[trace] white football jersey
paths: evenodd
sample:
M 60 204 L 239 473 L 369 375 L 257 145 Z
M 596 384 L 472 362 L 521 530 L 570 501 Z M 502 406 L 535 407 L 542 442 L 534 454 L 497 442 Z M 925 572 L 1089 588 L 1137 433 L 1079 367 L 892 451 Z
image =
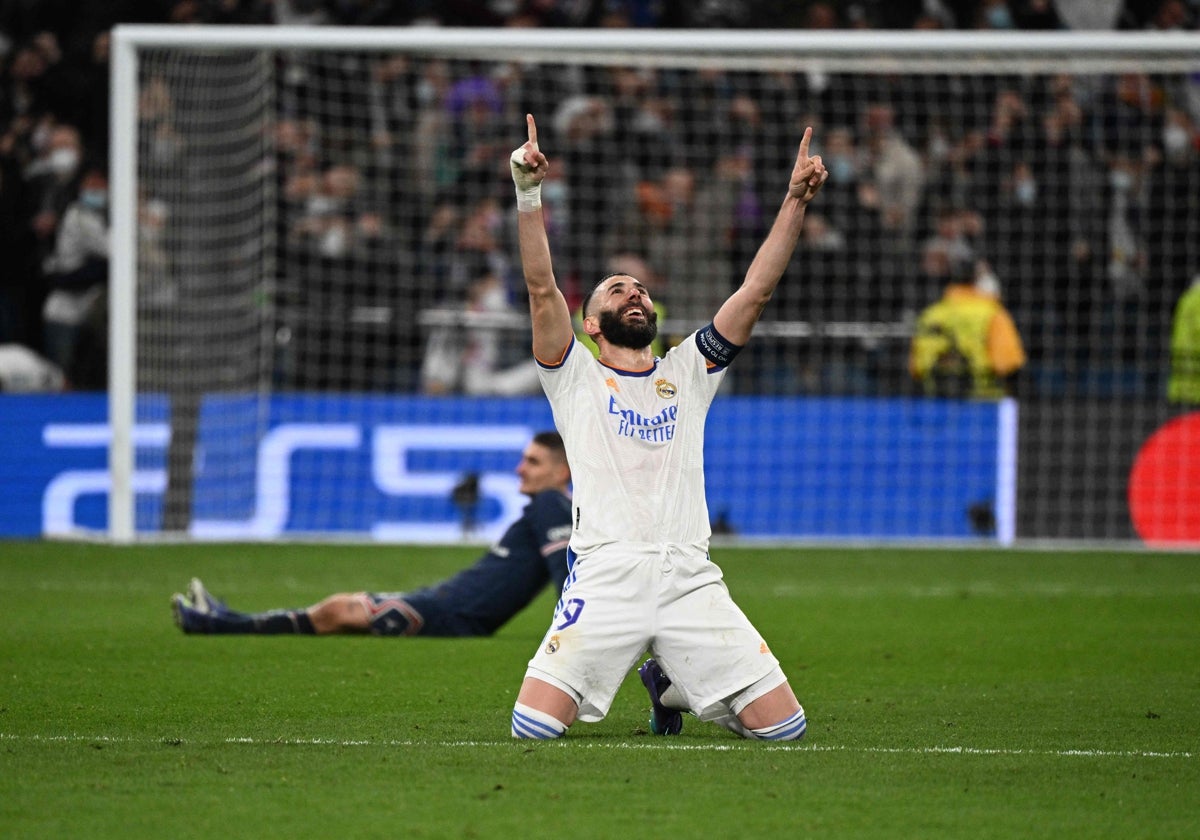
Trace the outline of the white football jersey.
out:
M 711 532 L 704 488 L 703 452 L 706 415 L 726 371 L 701 355 L 695 333 L 667 352 L 649 371 L 630 372 L 603 365 L 574 339 L 557 366 L 538 361 L 539 375 L 565 445 L 573 479 L 573 529 L 570 548 L 577 554 L 584 554 L 599 546 L 622 540 L 652 544 L 682 544 L 706 548 Z

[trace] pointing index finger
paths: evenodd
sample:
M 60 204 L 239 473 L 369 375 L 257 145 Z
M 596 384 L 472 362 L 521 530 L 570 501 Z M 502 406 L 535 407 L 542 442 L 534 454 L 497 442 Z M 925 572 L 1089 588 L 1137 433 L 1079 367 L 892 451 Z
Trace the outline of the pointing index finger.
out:
M 809 125 L 805 130 L 799 149 L 799 155 L 803 158 L 808 156 L 810 142 L 812 134 L 812 129 Z
M 528 139 L 535 149 L 538 147 L 536 123 L 532 114 L 526 114 L 528 133 Z

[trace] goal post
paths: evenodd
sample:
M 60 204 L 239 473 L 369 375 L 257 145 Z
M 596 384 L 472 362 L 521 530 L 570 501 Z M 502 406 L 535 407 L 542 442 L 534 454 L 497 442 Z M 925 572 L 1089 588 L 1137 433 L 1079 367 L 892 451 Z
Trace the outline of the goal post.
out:
M 110 171 L 110 196 L 111 218 L 110 241 L 109 364 L 109 466 L 112 486 L 109 495 L 109 535 L 114 542 L 124 543 L 132 541 L 135 535 L 133 476 L 135 455 L 132 434 L 136 416 L 136 355 L 135 351 L 137 271 L 137 133 L 138 41 L 118 27 L 111 42 Z
M 1164 401 L 1173 301 L 1200 267 L 1200 37 L 1194 33 L 740 31 L 118 26 L 112 37 L 109 536 L 120 543 L 155 536 L 270 539 L 312 537 L 430 541 L 492 536 L 522 503 L 510 470 L 524 438 L 551 421 L 527 355 L 528 331 L 504 160 L 523 137 L 523 111 L 535 112 L 554 171 L 544 190 L 556 271 L 573 304 L 588 281 L 611 270 L 647 271 L 668 345 L 702 324 L 742 275 L 777 206 L 803 124 L 832 171 L 780 290 L 714 406 L 706 464 L 715 530 L 752 539 L 1037 541 L 1154 539 L 1132 522 L 1128 477 L 1145 441 L 1185 408 Z M 921 310 L 982 263 L 997 283 L 1029 355 L 1015 399 L 994 394 L 931 394 L 909 374 L 909 345 Z M 1135 503 L 1193 525 L 1167 488 Z M 467 476 L 481 478 L 478 510 L 466 512 L 450 492 Z M 1191 157 L 1165 140 L 1176 126 L 1190 133 Z M 1186 474 L 1169 466 L 1148 473 L 1169 484 Z

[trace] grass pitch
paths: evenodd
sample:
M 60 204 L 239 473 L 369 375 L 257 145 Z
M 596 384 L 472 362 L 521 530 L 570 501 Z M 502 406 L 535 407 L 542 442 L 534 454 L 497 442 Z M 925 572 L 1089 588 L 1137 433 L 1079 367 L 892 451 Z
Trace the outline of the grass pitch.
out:
M 1200 835 L 1200 557 L 1185 554 L 716 548 L 733 594 L 773 647 L 809 715 L 809 734 L 799 745 L 746 743 L 722 729 L 686 718 L 683 736 L 667 739 L 647 735 L 645 691 L 632 673 L 605 722 L 577 725 L 558 743 L 512 742 L 508 718 L 527 660 L 540 639 L 554 602 L 548 593 L 493 638 L 453 640 L 352 637 L 184 637 L 172 624 L 167 598 L 195 574 L 238 609 L 303 606 L 337 590 L 403 590 L 433 581 L 474 560 L 472 548 L 193 545 L 119 548 L 98 545 L 0 542 L 0 837 L 274 837 L 293 836 L 472 838 L 751 837 L 761 836 L 1026 838 L 1193 838 Z

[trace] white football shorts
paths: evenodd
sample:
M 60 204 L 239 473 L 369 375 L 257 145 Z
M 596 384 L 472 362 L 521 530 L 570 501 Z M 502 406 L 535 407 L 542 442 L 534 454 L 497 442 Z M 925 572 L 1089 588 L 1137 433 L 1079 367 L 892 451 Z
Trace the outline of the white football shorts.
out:
M 703 549 L 688 546 L 620 543 L 606 545 L 575 559 L 549 629 L 525 674 L 559 687 L 579 700 L 579 719 L 586 722 L 602 720 L 623 681 L 648 649 L 686 700 L 690 709 L 699 713 L 719 703 L 727 706 L 744 690 L 774 673 L 783 681 L 778 662 L 758 632 L 730 596 L 720 570 Z

